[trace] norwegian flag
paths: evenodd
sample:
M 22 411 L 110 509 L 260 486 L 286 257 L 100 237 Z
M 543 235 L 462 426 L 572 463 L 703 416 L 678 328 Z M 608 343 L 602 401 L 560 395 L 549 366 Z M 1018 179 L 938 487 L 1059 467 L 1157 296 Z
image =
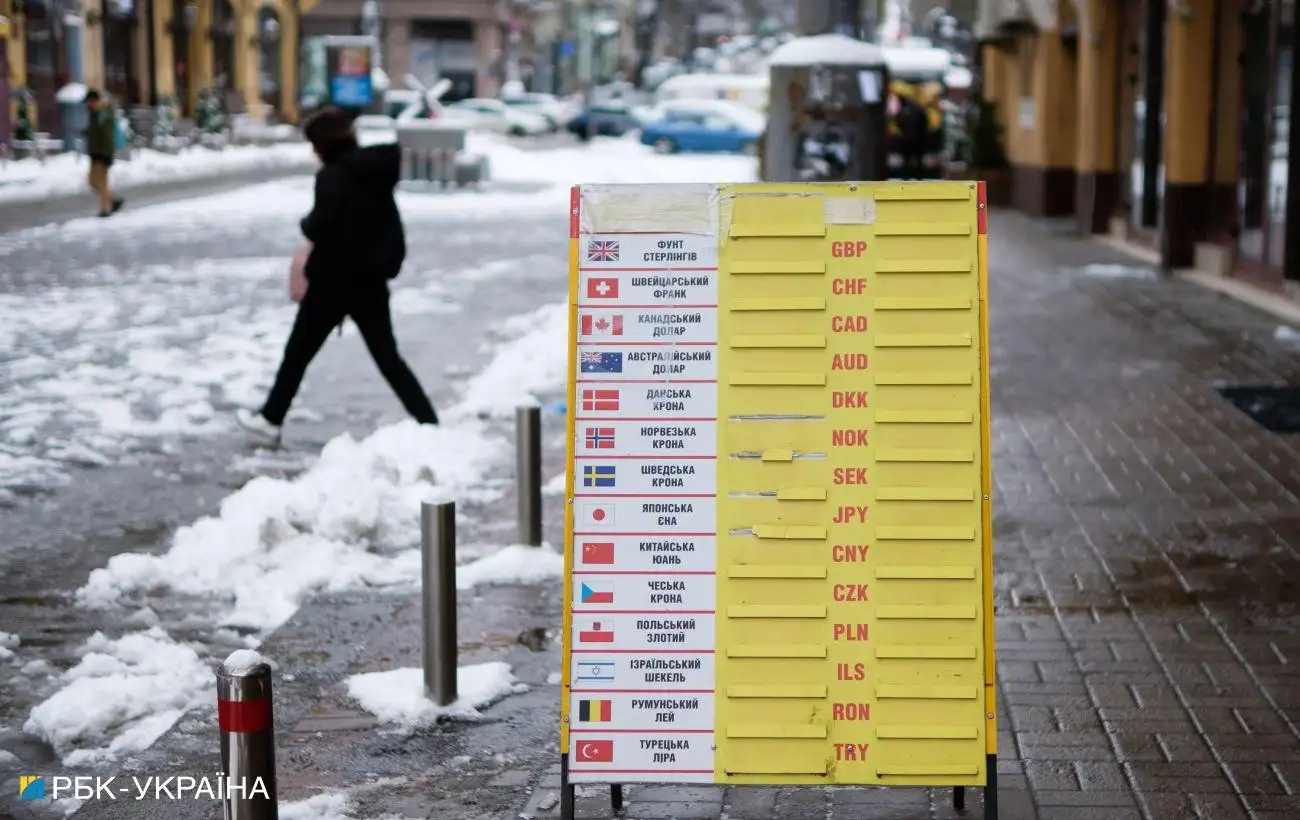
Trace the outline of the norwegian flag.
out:
M 588 314 L 581 317 L 581 335 L 586 336 L 623 336 L 623 318 L 622 314 L 616 314 L 611 317 L 601 316 L 593 316 Z
M 593 240 L 588 243 L 587 252 L 587 260 L 593 262 L 617 262 L 620 258 L 620 243 L 616 240 Z
M 582 391 L 582 409 L 589 412 L 598 411 L 618 411 L 620 407 L 620 400 L 619 389 L 588 389 Z
M 587 427 L 585 431 L 585 437 L 586 449 L 611 449 L 615 447 L 615 432 L 614 428 L 604 427 Z

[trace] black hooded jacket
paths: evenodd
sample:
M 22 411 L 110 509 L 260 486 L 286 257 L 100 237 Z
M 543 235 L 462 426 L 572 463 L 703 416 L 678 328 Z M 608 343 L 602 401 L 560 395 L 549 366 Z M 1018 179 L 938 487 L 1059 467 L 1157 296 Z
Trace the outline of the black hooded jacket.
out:
M 396 143 L 350 150 L 326 162 L 317 173 L 315 181 L 315 199 L 313 209 L 301 222 L 302 233 L 314 245 L 305 268 L 306 277 L 313 285 L 351 289 L 375 286 L 396 277 L 402 266 L 406 251 L 403 226 L 393 193 L 400 176 L 401 152 Z

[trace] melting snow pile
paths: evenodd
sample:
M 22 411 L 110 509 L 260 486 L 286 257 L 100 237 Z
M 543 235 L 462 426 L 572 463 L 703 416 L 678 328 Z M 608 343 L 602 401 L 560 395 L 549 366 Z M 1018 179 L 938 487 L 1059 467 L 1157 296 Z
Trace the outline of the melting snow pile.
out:
M 61 676 L 64 687 L 32 710 L 23 730 L 48 742 L 67 766 L 90 765 L 147 748 L 187 710 L 197 705 L 199 697 L 213 681 L 212 672 L 193 648 L 176 643 L 157 626 L 145 632 L 129 634 L 117 640 L 110 640 L 101 633 L 94 634 L 83 648 L 80 662 Z M 93 745 L 105 738 L 112 738 L 108 745 Z
M 469 589 L 479 585 L 502 584 L 535 584 L 562 576 L 564 565 L 563 555 L 546 546 L 536 547 L 521 545 L 512 545 L 470 563 L 458 567 L 456 571 L 456 584 L 458 589 Z
M 162 555 L 120 554 L 93 574 L 77 594 L 80 605 L 102 607 L 131 603 L 132 598 L 166 591 L 210 600 L 217 608 L 219 625 L 238 626 L 263 634 L 282 624 L 311 593 L 367 586 L 409 584 L 419 577 L 419 503 L 438 493 L 467 498 L 496 496 L 481 486 L 490 469 L 509 455 L 509 443 L 493 435 L 480 417 L 509 411 L 531 391 L 554 387 L 563 380 L 566 360 L 567 313 L 563 306 L 549 306 L 510 323 L 508 329 L 529 331 L 499 349 L 498 356 L 467 387 L 465 400 L 447 413 L 443 427 L 424 427 L 408 421 L 385 427 L 360 442 L 345 434 L 328 443 L 315 466 L 291 480 L 258 477 L 224 500 L 218 513 L 178 531 L 169 550 Z M 113 641 L 96 634 L 80 663 L 61 677 L 65 687 L 34 708 L 24 730 L 49 742 L 67 765 L 93 764 L 147 748 L 187 709 L 208 697 L 214 674 L 192 648 L 178 644 L 157 626 Z M 510 547 L 463 567 L 463 580 L 471 584 L 539 580 L 559 575 L 563 559 L 549 548 Z M 499 676 L 491 687 L 472 675 L 461 687 L 467 699 L 456 714 L 471 714 L 474 707 L 513 691 Z
M 350 802 L 346 794 L 338 793 L 325 793 L 300 801 L 279 803 L 278 814 L 280 820 L 350 820 Z
M 20 642 L 18 636 L 13 634 L 0 631 L 0 660 L 6 660 L 12 658 L 14 654 L 13 650 L 18 646 Z
M 422 669 L 406 668 L 383 672 L 354 675 L 347 680 L 347 692 L 361 707 L 384 723 L 406 732 L 433 725 L 441 718 L 477 719 L 482 717 L 479 709 L 510 695 L 527 691 L 528 686 L 517 681 L 509 665 L 503 662 L 490 662 L 458 668 L 457 675 L 458 700 L 447 707 L 440 707 L 425 696 Z
M 105 568 L 94 571 L 77 596 L 82 605 L 101 606 L 118 603 L 124 595 L 164 588 L 183 594 L 230 599 L 234 604 L 221 623 L 265 632 L 288 620 L 309 594 L 325 590 L 406 583 L 418 577 L 419 504 L 437 488 L 464 498 L 482 477 L 481 470 L 504 454 L 505 444 L 486 435 L 480 423 L 466 422 L 452 428 L 422 426 L 409 420 L 381 429 L 361 442 L 346 434 L 329 442 L 315 466 L 292 480 L 258 477 L 222 502 L 219 514 L 177 531 L 171 550 L 161 556 L 127 553 L 113 557 Z M 366 546 L 380 544 L 404 549 L 393 556 L 372 552 Z

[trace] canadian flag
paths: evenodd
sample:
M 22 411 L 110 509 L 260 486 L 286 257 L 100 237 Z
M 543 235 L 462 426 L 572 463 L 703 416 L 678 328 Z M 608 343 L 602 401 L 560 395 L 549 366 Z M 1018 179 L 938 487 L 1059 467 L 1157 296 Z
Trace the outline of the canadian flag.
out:
M 589 314 L 581 316 L 581 335 L 586 336 L 621 336 L 623 332 L 623 317 L 620 313 L 612 316 L 593 316 Z

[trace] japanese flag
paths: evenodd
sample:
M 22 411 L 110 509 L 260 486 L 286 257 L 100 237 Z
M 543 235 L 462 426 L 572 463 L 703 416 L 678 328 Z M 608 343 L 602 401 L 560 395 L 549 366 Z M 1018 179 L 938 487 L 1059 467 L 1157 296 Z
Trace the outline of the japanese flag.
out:
M 589 529 L 612 529 L 615 523 L 614 509 L 611 504 L 598 502 L 583 502 L 578 505 L 578 524 Z

